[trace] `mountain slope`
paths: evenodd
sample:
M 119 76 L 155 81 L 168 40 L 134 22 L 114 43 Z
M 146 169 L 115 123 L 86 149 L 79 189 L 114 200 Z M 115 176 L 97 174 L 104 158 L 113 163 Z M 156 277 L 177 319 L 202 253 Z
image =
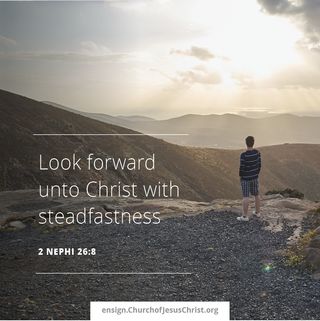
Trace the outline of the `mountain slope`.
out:
M 297 189 L 305 194 L 306 197 L 312 200 L 320 200 L 320 145 L 312 144 L 284 144 L 282 145 L 268 146 L 259 148 L 262 155 L 262 169 L 260 177 L 260 184 L 262 192 L 273 190 L 282 190 L 288 187 L 293 189 Z M 226 178 L 232 178 L 228 181 L 231 191 L 234 187 L 238 188 L 238 167 L 240 150 L 234 150 L 209 149 L 195 148 L 189 148 L 194 151 L 194 156 L 197 161 L 204 163 L 208 166 L 208 173 L 213 168 L 220 168 L 220 175 Z
M 100 113 L 92 113 L 80 111 L 73 108 L 69 107 L 59 104 L 56 103 L 43 101 L 43 103 L 49 105 L 77 114 L 93 119 L 101 121 L 106 123 L 124 127 L 129 128 L 128 124 L 131 122 L 128 118 L 122 117 L 111 116 L 111 115 Z M 133 118 L 134 121 L 137 118 Z
M 108 123 L 118 125 L 145 133 L 188 133 L 190 136 L 167 136 L 163 138 L 169 142 L 187 146 L 204 147 L 213 147 L 233 149 L 243 147 L 243 138 L 250 134 L 259 138 L 257 142 L 259 146 L 264 146 L 288 143 L 309 143 L 320 144 L 320 117 L 297 116 L 289 114 L 282 114 L 274 116 L 262 118 L 249 118 L 233 114 L 215 115 L 216 114 L 206 115 L 189 114 L 166 120 L 158 120 L 136 117 L 116 117 L 104 114 L 77 112 L 79 111 L 72 110 L 87 117 Z M 66 109 L 70 108 L 59 105 L 50 102 L 49 104 Z
M 287 143 L 320 143 L 320 132 L 318 129 L 320 126 L 320 117 L 314 117 L 298 116 L 287 114 L 258 119 L 248 118 L 241 116 L 229 114 L 223 115 L 187 115 L 167 120 L 143 122 L 135 122 L 129 127 L 142 132 L 173 133 L 187 133 L 191 135 L 187 136 L 176 136 L 168 137 L 167 141 L 183 145 L 204 147 L 235 148 L 240 148 L 244 145 L 243 138 L 250 134 L 258 138 L 257 142 L 259 146 L 263 146 Z
M 8 92 L 0 91 L 0 117 L 2 121 L 0 127 L 1 142 L 0 147 L 4 152 L 0 155 L 1 190 L 7 190 L 29 188 L 37 188 L 39 183 L 44 184 L 60 184 L 64 182 L 82 184 L 92 179 L 101 179 L 107 184 L 113 184 L 119 181 L 127 183 L 132 182 L 151 184 L 170 180 L 179 185 L 182 198 L 202 200 L 207 200 L 227 194 L 231 197 L 237 197 L 237 189 L 229 190 L 229 179 L 219 175 L 219 168 L 211 169 L 211 176 L 214 172 L 216 184 L 212 184 L 212 177 L 207 175 L 208 170 L 206 165 L 194 160 L 192 152 L 180 146 L 176 146 L 155 138 L 146 136 L 134 137 L 130 136 L 90 137 L 69 136 L 65 137 L 34 137 L 32 133 L 133 133 L 133 131 L 94 120 Z M 61 158 L 71 156 L 73 152 L 77 152 L 77 156 L 84 157 L 91 152 L 102 157 L 112 156 L 117 157 L 131 156 L 136 157 L 149 157 L 152 153 L 156 154 L 156 171 L 126 172 L 111 171 L 105 172 L 89 172 L 83 171 L 75 173 L 71 171 L 39 172 L 39 153 L 46 154 L 46 158 L 53 157 Z
M 0 147 L 3 152 L 0 155 L 0 190 L 9 190 L 29 188 L 37 188 L 39 184 L 60 184 L 64 182 L 82 185 L 92 179 L 101 179 L 107 184 L 114 184 L 119 181 L 125 183 L 134 182 L 146 184 L 152 184 L 171 180 L 180 186 L 180 197 L 193 200 L 211 200 L 215 198 L 240 198 L 238 171 L 239 151 L 216 149 L 192 148 L 175 145 L 167 143 L 162 140 L 147 136 L 130 136 L 86 137 L 81 136 L 47 137 L 35 137 L 32 133 L 134 133 L 131 130 L 101 122 L 24 97 L 4 91 L 0 91 Z M 308 197 L 312 199 L 320 199 L 320 145 L 293 144 L 289 145 L 273 146 L 261 148 L 263 159 L 263 167 L 261 185 L 263 191 L 279 188 L 296 188 L 302 191 Z M 67 172 L 63 171 L 49 172 L 44 173 L 39 170 L 39 153 L 43 154 L 46 158 L 53 157 L 61 158 L 71 156 L 75 151 L 79 157 L 84 157 L 89 153 L 93 153 L 100 157 L 106 156 L 123 157 L 127 156 L 138 157 L 149 157 L 152 153 L 156 154 L 156 171 L 119 172 L 115 171 L 101 172 Z

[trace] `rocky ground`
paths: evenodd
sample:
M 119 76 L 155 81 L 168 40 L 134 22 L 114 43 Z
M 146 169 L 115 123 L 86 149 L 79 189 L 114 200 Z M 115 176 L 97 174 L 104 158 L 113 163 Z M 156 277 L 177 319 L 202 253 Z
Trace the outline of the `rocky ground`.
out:
M 25 219 L 22 226 L 8 228 L 7 218 L 20 219 L 30 217 L 37 207 L 47 206 L 30 200 L 22 193 L 16 197 L 1 194 L 3 207 L 2 223 L 6 224 L 0 232 L 1 287 L 0 292 L 0 319 L 89 319 L 89 301 L 125 300 L 194 301 L 200 300 L 217 301 L 231 301 L 231 319 L 320 319 L 320 282 L 313 279 L 308 271 L 287 266 L 279 253 L 287 246 L 288 239 L 292 241 L 301 228 L 304 213 L 316 205 L 307 201 L 287 200 L 278 197 L 264 199 L 265 220 L 254 219 L 250 223 L 238 222 L 236 218 L 240 202 L 219 200 L 210 203 L 197 203 L 184 201 L 166 202 L 166 208 L 163 201 L 154 202 L 153 206 L 163 207 L 163 219 L 159 225 L 139 225 L 73 226 L 53 229 L 36 226 Z M 94 256 L 74 256 L 46 257 L 37 255 L 39 247 L 61 247 L 95 247 L 98 253 Z M 38 275 L 34 273 L 47 271 L 112 272 L 187 272 L 192 274 L 176 275 Z M 130 206 L 142 206 L 134 201 Z M 25 203 L 24 207 L 19 208 L 20 202 Z M 278 208 L 279 214 L 273 213 Z

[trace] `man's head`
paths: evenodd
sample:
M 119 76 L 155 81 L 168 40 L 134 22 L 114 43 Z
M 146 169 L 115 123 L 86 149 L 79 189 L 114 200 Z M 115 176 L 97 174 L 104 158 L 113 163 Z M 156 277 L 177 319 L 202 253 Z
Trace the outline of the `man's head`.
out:
M 246 144 L 248 148 L 252 148 L 254 145 L 254 138 L 253 136 L 249 136 L 245 139 L 246 143 Z

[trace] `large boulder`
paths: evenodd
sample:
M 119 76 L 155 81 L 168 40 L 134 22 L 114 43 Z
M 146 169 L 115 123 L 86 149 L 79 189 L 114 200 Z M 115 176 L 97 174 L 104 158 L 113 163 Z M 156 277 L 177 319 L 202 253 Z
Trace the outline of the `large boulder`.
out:
M 12 227 L 18 230 L 24 229 L 26 226 L 23 222 L 19 221 L 12 221 L 8 223 L 9 227 Z
M 319 230 L 319 226 L 317 229 L 312 231 L 313 235 L 313 236 L 309 242 L 305 250 L 305 260 L 308 266 L 310 266 L 316 273 L 318 275 L 320 271 L 320 234 L 318 234 Z
M 314 270 L 316 271 L 320 270 L 320 248 L 316 248 L 308 247 L 305 252 L 305 260 L 307 264 L 308 265 Z
M 320 235 L 318 235 L 314 237 L 310 242 L 308 247 L 311 248 L 316 248 L 320 249 Z

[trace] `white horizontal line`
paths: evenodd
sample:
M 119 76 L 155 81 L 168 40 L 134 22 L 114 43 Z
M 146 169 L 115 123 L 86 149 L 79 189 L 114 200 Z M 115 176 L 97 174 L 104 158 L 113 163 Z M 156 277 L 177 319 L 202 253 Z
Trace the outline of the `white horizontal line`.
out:
M 119 133 L 111 134 L 95 134 L 91 133 L 75 134 L 54 133 L 34 133 L 33 136 L 187 136 L 190 134 L 182 133 L 176 133 L 178 134 L 172 133 L 131 133 L 123 134 Z
M 189 272 L 36 272 L 37 275 L 190 275 L 193 273 Z

